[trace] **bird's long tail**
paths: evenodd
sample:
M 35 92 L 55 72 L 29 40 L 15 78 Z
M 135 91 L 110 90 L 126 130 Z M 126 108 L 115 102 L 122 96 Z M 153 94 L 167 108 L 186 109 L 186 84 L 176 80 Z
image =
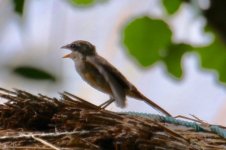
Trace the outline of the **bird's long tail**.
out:
M 133 97 L 137 98 L 138 99 L 142 100 L 146 103 L 148 104 L 156 110 L 160 112 L 161 113 L 162 113 L 167 116 L 173 116 L 171 114 L 158 105 L 148 98 L 142 94 L 137 90 L 135 90 L 134 93 Z

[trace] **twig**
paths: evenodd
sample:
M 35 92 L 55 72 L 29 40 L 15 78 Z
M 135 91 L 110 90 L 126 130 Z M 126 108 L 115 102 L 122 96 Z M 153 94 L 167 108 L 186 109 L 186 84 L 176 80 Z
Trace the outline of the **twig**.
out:
M 11 140 L 27 139 L 32 138 L 32 136 L 45 138 L 50 137 L 57 137 L 67 135 L 82 135 L 90 133 L 90 131 L 74 131 L 72 132 L 66 132 L 50 133 L 40 133 L 32 134 L 34 133 L 30 134 L 24 134 L 13 136 L 2 136 L 0 137 L 0 141 Z
M 197 120 L 197 122 L 201 123 L 201 124 L 206 126 L 210 126 L 210 124 L 206 122 L 205 122 L 196 116 L 191 114 L 189 114 Z
M 176 120 L 176 118 L 180 118 L 188 120 L 193 121 L 197 123 L 201 123 L 200 124 L 208 127 L 210 124 L 207 123 L 200 119 L 194 115 L 190 115 L 195 118 L 195 119 L 188 117 L 180 115 L 174 117 Z
M 40 138 L 36 137 L 33 135 L 30 136 L 35 140 L 38 141 L 47 146 L 55 150 L 61 150 L 59 148 L 44 140 Z
M 24 149 L 30 150 L 35 149 L 33 150 L 38 150 L 36 149 L 41 150 L 50 150 L 50 148 L 43 148 L 45 147 L 41 148 L 40 146 L 38 147 L 39 146 L 34 147 L 24 146 L 6 146 L 2 148 L 1 146 L 0 150 L 7 150 L 5 149 L 14 150 L 18 150 L 16 149 L 20 150 L 18 149 L 22 150 L 26 150 Z M 61 150 L 66 150 L 66 148 L 62 148 Z

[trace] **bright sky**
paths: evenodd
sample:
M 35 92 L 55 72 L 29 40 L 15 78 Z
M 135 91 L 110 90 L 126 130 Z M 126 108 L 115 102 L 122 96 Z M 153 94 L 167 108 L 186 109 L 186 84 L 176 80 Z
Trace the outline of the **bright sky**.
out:
M 0 0 L 0 31 L 3 35 L 0 35 L 0 49 L 4 50 L 0 56 L 0 62 L 4 68 L 7 66 L 15 66 L 19 64 L 30 64 L 37 66 L 54 73 L 62 80 L 57 84 L 29 81 L 15 76 L 5 69 L 1 69 L 0 87 L 21 88 L 34 93 L 44 93 L 56 96 L 62 91 L 68 91 L 97 104 L 104 102 L 108 97 L 92 88 L 83 81 L 81 79 L 76 72 L 72 61 L 60 58 L 69 51 L 58 49 L 63 45 L 79 39 L 87 40 L 96 45 L 98 52 L 113 64 L 131 81 L 136 85 L 138 89 L 148 97 L 152 99 L 161 106 L 174 115 L 183 115 L 188 116 L 192 114 L 210 123 L 221 124 L 226 125 L 226 120 L 223 116 L 226 97 L 225 87 L 216 83 L 217 75 L 212 71 L 200 70 L 200 66 L 199 57 L 195 54 L 190 53 L 183 57 L 183 65 L 185 74 L 183 81 L 177 81 L 165 74 L 166 71 L 163 64 L 159 63 L 148 69 L 142 69 L 127 53 L 123 48 L 121 44 L 121 36 L 120 32 L 127 21 L 136 16 L 147 15 L 158 18 L 164 16 L 164 11 L 162 10 L 158 0 L 145 0 L 141 1 L 133 0 L 125 0 L 123 1 L 111 0 L 107 3 L 101 4 L 87 9 L 75 8 L 64 1 L 58 1 L 52 0 L 46 1 L 28 0 L 26 6 L 25 15 L 22 22 L 19 17 L 15 17 L 13 13 L 13 9 L 9 1 Z M 184 41 L 197 44 L 202 44 L 208 42 L 211 38 L 201 32 L 204 20 L 197 15 L 188 5 L 180 9 L 180 13 L 169 20 L 171 27 L 174 32 L 174 41 Z M 143 102 L 128 98 L 128 108 L 121 110 L 113 104 L 107 108 L 115 111 L 136 111 L 143 112 L 158 113 Z

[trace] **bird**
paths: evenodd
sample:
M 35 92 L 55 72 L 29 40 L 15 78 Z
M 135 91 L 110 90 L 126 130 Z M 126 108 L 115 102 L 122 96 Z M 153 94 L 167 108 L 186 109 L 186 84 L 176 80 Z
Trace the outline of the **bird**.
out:
M 102 104 L 101 103 L 100 107 L 105 108 L 113 102 L 115 102 L 118 107 L 124 108 L 126 105 L 126 96 L 141 100 L 145 102 L 151 106 L 158 111 L 167 116 L 171 116 L 172 115 L 151 100 L 145 96 L 130 82 L 127 79 L 121 72 L 104 58 L 98 54 L 94 45 L 87 41 L 83 40 L 77 40 L 60 48 L 67 49 L 71 51 L 71 53 L 64 55 L 63 58 L 69 58 L 74 61 L 76 70 L 83 80 L 85 81 L 94 88 L 100 91 L 109 95 L 110 99 Z

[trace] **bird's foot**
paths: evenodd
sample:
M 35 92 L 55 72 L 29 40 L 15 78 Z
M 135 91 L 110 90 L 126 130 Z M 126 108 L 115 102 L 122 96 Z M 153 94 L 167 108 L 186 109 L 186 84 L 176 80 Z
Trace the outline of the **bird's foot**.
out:
M 100 109 L 104 109 L 110 105 L 111 103 L 115 101 L 115 100 L 111 98 L 110 100 L 109 98 L 109 100 L 105 102 L 100 105 L 99 106 Z

